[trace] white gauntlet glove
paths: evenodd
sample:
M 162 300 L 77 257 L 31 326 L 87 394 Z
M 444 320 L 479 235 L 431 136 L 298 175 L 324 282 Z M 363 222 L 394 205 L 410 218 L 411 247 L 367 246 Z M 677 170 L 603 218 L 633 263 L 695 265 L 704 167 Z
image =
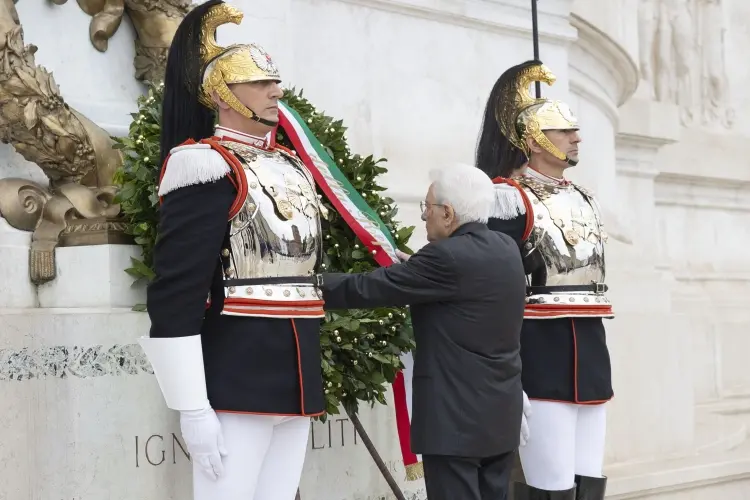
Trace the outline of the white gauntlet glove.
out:
M 219 420 L 207 397 L 202 349 L 201 334 L 182 337 L 167 337 L 163 338 L 141 337 L 139 342 L 153 368 L 168 407 L 174 410 L 180 411 L 181 432 L 192 461 L 197 465 L 212 479 L 216 479 L 224 473 L 222 457 L 227 455 Z
M 531 406 L 529 400 L 524 390 L 523 395 L 523 409 L 521 426 L 520 435 L 520 446 L 525 446 L 528 441 L 530 433 L 528 423 L 528 419 L 531 415 Z
M 227 451 L 225 447 L 220 423 L 214 410 L 210 407 L 200 410 L 189 410 L 180 412 L 180 421 L 182 435 L 192 459 L 210 478 L 215 479 L 223 475 L 224 470 L 221 456 L 227 456 Z

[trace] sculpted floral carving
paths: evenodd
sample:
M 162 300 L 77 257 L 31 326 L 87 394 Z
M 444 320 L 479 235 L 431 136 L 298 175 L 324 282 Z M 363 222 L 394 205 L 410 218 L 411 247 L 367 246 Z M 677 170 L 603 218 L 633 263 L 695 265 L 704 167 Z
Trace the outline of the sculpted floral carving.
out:
M 83 231 L 83 238 L 114 231 L 123 231 L 124 227 L 122 223 L 115 220 L 120 211 L 119 206 L 112 203 L 115 193 L 114 187 L 92 188 L 70 182 L 53 189 L 48 189 L 25 179 L 0 179 L 0 215 L 12 226 L 19 230 L 33 231 L 30 256 L 30 278 L 34 284 L 42 284 L 55 278 L 56 274 L 54 251 L 61 239 Z
M 190 0 L 78 0 L 79 5 L 83 11 L 92 16 L 90 27 L 90 39 L 95 48 L 102 52 L 107 50 L 109 40 L 118 30 L 124 14 L 128 14 L 137 32 L 137 37 L 135 41 L 136 55 L 134 60 L 135 77 L 140 80 L 156 82 L 162 79 L 169 45 L 180 22 L 189 9 Z M 57 5 L 63 5 L 68 0 L 52 0 Z
M 124 232 L 127 226 L 119 219 L 120 207 L 113 202 L 117 190 L 113 185 L 113 175 L 122 164 L 122 157 L 107 132 L 66 104 L 52 74 L 35 62 L 36 46 L 24 44 L 22 28 L 13 0 L 0 0 L 0 137 L 15 148 L 26 160 L 38 164 L 51 182 L 45 186 L 23 179 L 0 179 L 0 216 L 17 229 L 33 232 L 30 256 L 30 278 L 39 285 L 55 278 L 55 248 L 59 245 L 99 244 L 127 241 Z M 190 0 L 78 0 L 78 6 L 91 16 L 90 39 L 97 50 L 106 52 L 109 40 L 118 29 L 125 13 L 129 15 L 137 32 L 135 66 L 136 79 L 156 82 L 162 78 L 168 49 L 175 31 L 190 6 Z M 53 4 L 64 5 L 68 0 L 50 0 Z
M 20 230 L 33 231 L 30 261 L 32 282 L 41 283 L 55 278 L 54 251 L 62 235 L 75 232 L 72 228 L 84 221 L 108 225 L 120 212 L 119 206 L 112 203 L 115 192 L 112 182 L 113 174 L 122 163 L 119 151 L 112 148 L 113 142 L 106 132 L 65 103 L 51 73 L 36 64 L 34 56 L 37 50 L 36 46 L 24 44 L 23 32 L 12 0 L 1 0 L 0 5 L 0 130 L 3 142 L 10 143 L 28 161 L 37 163 L 50 180 L 49 186 L 42 186 L 24 179 L 0 179 L 0 214 L 12 226 Z
M 44 68 L 36 65 L 34 57 L 37 49 L 34 45 L 25 46 L 21 24 L 6 22 L 15 17 L 15 7 L 7 2 L 0 5 L 0 15 L 7 30 L 0 32 L 0 126 L 4 140 L 11 143 L 26 160 L 37 163 L 55 185 L 66 182 L 80 182 L 86 185 L 97 186 L 109 185 L 115 170 L 122 163 L 119 153 L 111 147 L 113 142 L 105 131 L 68 106 L 64 101 L 51 73 Z
M 0 382 L 14 381 L 21 382 L 38 379 L 75 377 L 76 378 L 93 378 L 109 376 L 117 376 L 138 375 L 142 373 L 153 374 L 153 369 L 138 344 L 117 344 L 108 347 L 100 345 L 88 346 L 44 346 L 32 349 L 26 347 L 19 349 L 6 348 L 0 349 Z

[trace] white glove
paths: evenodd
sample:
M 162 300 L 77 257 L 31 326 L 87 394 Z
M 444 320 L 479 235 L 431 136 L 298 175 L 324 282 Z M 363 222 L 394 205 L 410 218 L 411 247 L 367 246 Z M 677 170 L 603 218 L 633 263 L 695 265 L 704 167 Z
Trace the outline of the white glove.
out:
M 528 423 L 528 419 L 531 415 L 531 406 L 529 400 L 524 390 L 523 395 L 523 409 L 521 426 L 520 435 L 520 447 L 525 446 L 528 441 L 530 433 Z
M 221 456 L 227 456 L 227 451 L 225 447 L 220 423 L 214 410 L 210 407 L 200 410 L 180 411 L 180 417 L 181 431 L 190 455 L 192 459 L 210 478 L 215 479 L 223 475 L 224 469 Z

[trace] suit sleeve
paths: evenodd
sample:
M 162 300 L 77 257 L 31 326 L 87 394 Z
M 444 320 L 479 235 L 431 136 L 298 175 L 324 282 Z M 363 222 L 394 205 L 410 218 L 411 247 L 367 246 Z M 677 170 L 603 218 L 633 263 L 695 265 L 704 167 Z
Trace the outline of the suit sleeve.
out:
M 235 196 L 235 189 L 228 178 L 224 177 L 216 181 L 179 188 L 165 195 L 160 210 L 159 232 L 153 258 L 156 277 L 148 287 L 147 296 L 147 308 L 151 321 L 150 337 L 182 337 L 200 334 L 212 278 L 217 266 L 228 225 L 228 215 Z
M 326 309 L 369 308 L 392 306 L 400 306 L 449 300 L 458 294 L 458 278 L 453 256 L 446 250 L 434 244 L 428 244 L 415 254 L 408 261 L 377 269 L 369 273 L 354 274 L 332 273 L 324 275 L 323 290 Z

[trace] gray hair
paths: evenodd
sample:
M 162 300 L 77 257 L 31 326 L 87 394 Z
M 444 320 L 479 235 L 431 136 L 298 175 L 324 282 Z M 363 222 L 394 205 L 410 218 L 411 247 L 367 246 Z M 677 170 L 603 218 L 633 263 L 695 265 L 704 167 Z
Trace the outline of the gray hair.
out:
M 476 167 L 464 164 L 457 164 L 450 166 L 433 170 L 429 173 L 436 199 L 436 203 L 450 205 L 456 214 L 457 221 L 460 225 L 471 222 L 486 223 L 491 214 L 495 204 L 494 186 L 490 178 L 482 171 Z

